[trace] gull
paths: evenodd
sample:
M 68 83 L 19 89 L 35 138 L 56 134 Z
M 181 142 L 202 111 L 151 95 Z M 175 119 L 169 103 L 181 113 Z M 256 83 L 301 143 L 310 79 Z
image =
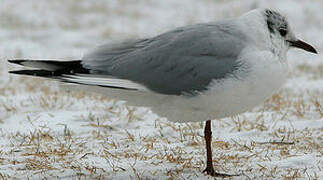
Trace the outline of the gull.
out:
M 113 98 L 127 101 L 130 105 L 150 107 L 154 113 L 171 121 L 184 123 L 205 121 L 204 135 L 206 147 L 206 169 L 202 172 L 214 176 L 229 176 L 229 175 L 216 172 L 213 167 L 211 143 L 212 136 L 211 125 L 211 120 L 238 115 L 260 104 L 270 97 L 283 85 L 286 80 L 288 72 L 287 51 L 293 47 L 302 49 L 309 52 L 318 53 L 312 46 L 296 38 L 289 25 L 286 17 L 277 11 L 269 9 L 255 9 L 238 17 L 211 23 L 206 23 L 184 26 L 150 38 L 136 39 L 130 39 L 99 46 L 79 60 L 64 61 L 60 60 L 42 60 L 22 59 L 8 60 L 8 62 L 35 68 L 33 69 L 9 71 L 14 74 L 37 76 L 55 79 L 62 82 L 72 84 L 74 89 L 83 89 L 93 92 L 98 92 Z

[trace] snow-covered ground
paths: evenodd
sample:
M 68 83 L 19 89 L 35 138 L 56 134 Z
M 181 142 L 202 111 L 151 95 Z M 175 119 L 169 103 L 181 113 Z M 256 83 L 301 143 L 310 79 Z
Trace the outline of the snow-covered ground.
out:
M 97 45 L 119 39 L 137 37 L 152 36 L 179 26 L 201 22 L 214 21 L 225 18 L 238 16 L 245 12 L 258 7 L 278 8 L 287 15 L 294 30 L 299 37 L 314 45 L 319 52 L 323 52 L 323 20 L 322 15 L 323 1 L 280 0 L 264 1 L 247 0 L 241 1 L 205 0 L 201 1 L 191 0 L 174 1 L 130 0 L 107 1 L 103 0 L 42 0 L 1 0 L 0 6 L 0 178 L 7 179 L 73 179 L 213 179 L 201 173 L 205 166 L 205 146 L 203 136 L 203 123 L 177 124 L 160 118 L 147 109 L 129 107 L 120 102 L 98 95 L 80 92 L 67 92 L 60 90 L 57 82 L 34 78 L 8 75 L 7 70 L 19 68 L 7 64 L 6 59 L 14 58 L 79 59 L 83 53 Z M 220 172 L 241 175 L 232 179 L 323 179 L 323 53 L 315 55 L 299 50 L 291 50 L 288 55 L 291 72 L 288 81 L 279 93 L 263 104 L 237 117 L 213 121 L 213 152 L 215 168 Z

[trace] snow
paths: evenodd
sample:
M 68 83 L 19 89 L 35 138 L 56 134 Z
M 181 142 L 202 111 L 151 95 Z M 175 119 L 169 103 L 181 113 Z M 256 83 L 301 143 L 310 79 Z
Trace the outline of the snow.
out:
M 2 0 L 0 7 L 0 169 L 0 177 L 11 179 L 42 179 L 46 178 L 57 179 L 91 179 L 95 178 L 122 179 L 213 179 L 201 173 L 205 165 L 205 146 L 203 136 L 203 123 L 178 124 L 159 117 L 148 109 L 130 107 L 121 102 L 95 94 L 79 92 L 67 92 L 60 89 L 57 82 L 42 79 L 9 75 L 6 71 L 19 68 L 6 63 L 6 59 L 18 58 L 71 59 L 78 59 L 88 50 L 103 43 L 126 38 L 152 36 L 179 26 L 202 22 L 214 21 L 225 18 L 234 17 L 257 7 L 268 7 L 277 9 L 286 14 L 295 33 L 302 39 L 314 45 L 320 53 L 323 49 L 323 21 L 321 13 L 323 6 L 322 1 L 264 1 L 247 0 L 243 1 L 196 1 L 192 0 L 180 1 L 165 0 L 161 1 L 140 0 L 136 1 L 72 0 L 43 1 L 31 0 Z M 291 50 L 288 54 L 291 72 L 287 82 L 281 91 L 263 104 L 237 117 L 227 118 L 213 121 L 213 150 L 214 164 L 217 171 L 232 174 L 241 174 L 232 179 L 323 179 L 322 139 L 323 135 L 323 54 L 313 55 L 300 50 Z

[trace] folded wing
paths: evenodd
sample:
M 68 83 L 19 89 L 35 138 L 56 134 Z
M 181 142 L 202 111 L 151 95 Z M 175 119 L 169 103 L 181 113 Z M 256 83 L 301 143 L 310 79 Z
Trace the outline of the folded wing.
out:
M 212 80 L 224 78 L 231 75 L 241 65 L 238 59 L 239 54 L 245 46 L 244 41 L 245 36 L 234 27 L 234 23 L 229 23 L 223 22 L 216 24 L 199 24 L 176 29 L 153 38 L 128 41 L 123 42 L 113 46 L 109 45 L 102 46 L 85 56 L 82 61 L 82 65 L 86 68 L 91 70 L 91 73 L 107 75 L 122 79 L 126 79 L 144 86 L 153 91 L 164 94 L 180 95 L 183 94 L 193 94 L 207 89 Z
M 47 77 L 57 79 L 66 82 L 131 90 L 148 91 L 152 91 L 163 94 L 177 95 L 198 93 L 207 89 L 209 84 L 214 80 L 218 80 L 231 75 L 242 65 L 238 58 L 240 53 L 245 46 L 243 34 L 234 27 L 235 23 L 227 23 L 226 21 L 216 24 L 200 24 L 179 28 L 152 38 L 132 40 L 101 46 L 85 56 L 82 60 L 71 61 L 45 60 L 10 60 L 9 62 L 37 68 L 33 70 L 25 70 L 13 71 L 10 73 Z

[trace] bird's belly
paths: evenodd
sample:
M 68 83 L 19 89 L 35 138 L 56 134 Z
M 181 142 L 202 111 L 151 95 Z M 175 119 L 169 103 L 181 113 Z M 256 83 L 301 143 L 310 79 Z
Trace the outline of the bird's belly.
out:
M 227 117 L 242 113 L 262 103 L 274 93 L 278 91 L 286 79 L 287 71 L 286 67 L 276 63 L 270 63 L 267 65 L 261 64 L 261 67 L 254 67 L 245 77 L 241 78 L 232 77 L 219 81 L 214 81 L 207 91 L 200 95 L 189 98 L 180 97 L 171 99 L 164 104 L 155 109 L 155 112 L 160 115 L 168 118 L 169 120 L 177 122 L 191 122 L 204 121 L 209 119 L 213 119 Z
M 210 119 L 227 117 L 239 114 L 249 110 L 258 105 L 262 103 L 267 99 L 271 97 L 275 92 L 277 92 L 284 82 L 285 77 L 275 77 L 271 76 L 265 77 L 250 78 L 242 80 L 236 80 L 234 79 L 228 80 L 227 84 L 225 83 L 219 88 L 212 89 L 200 98 L 202 104 L 204 100 L 205 112 L 210 115 Z M 271 77 L 272 78 L 277 78 L 276 80 L 272 81 Z

